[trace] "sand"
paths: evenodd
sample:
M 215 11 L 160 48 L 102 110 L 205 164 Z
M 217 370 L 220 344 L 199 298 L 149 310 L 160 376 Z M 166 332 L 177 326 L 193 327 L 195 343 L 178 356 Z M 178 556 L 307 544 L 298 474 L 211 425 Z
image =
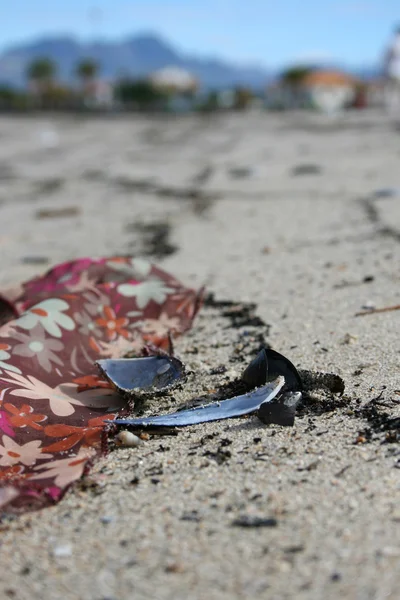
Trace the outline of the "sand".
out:
M 274 598 L 377 600 L 399 598 L 400 577 L 400 466 L 399 421 L 390 420 L 400 416 L 399 345 L 400 311 L 354 317 L 365 306 L 381 307 L 400 304 L 400 195 L 375 195 L 376 190 L 400 187 L 400 132 L 385 116 L 370 111 L 331 119 L 319 115 L 251 113 L 210 117 L 192 116 L 177 118 L 0 118 L 0 286 L 6 286 L 39 273 L 53 263 L 80 256 L 134 253 L 150 257 L 190 286 L 206 285 L 218 300 L 256 303 L 255 312 L 266 325 L 245 318 L 238 328 L 222 306 L 204 307 L 191 332 L 176 345 L 190 372 L 185 390 L 149 404 L 148 411 L 168 410 L 239 376 L 261 339 L 285 354 L 300 368 L 338 373 L 346 383 L 345 397 L 326 404 L 315 397 L 299 414 L 293 428 L 265 426 L 254 417 L 186 428 L 175 437 L 153 437 L 138 448 L 113 450 L 83 483 L 73 488 L 57 506 L 1 523 L 0 598 L 70 600 Z M 247 528 L 234 523 L 260 518 L 264 526 Z M 227 365 L 226 374 L 212 375 L 213 367 Z

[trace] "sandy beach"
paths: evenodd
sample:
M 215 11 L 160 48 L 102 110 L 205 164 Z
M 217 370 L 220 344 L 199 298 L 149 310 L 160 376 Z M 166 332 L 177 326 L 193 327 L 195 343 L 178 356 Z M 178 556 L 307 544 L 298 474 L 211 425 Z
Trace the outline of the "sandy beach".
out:
M 21 600 L 230 599 L 234 598 L 396 600 L 400 585 L 400 401 L 399 354 L 400 311 L 356 317 L 358 311 L 400 304 L 400 130 L 385 115 L 360 111 L 333 118 L 311 113 L 282 114 L 253 111 L 241 114 L 150 118 L 137 116 L 0 118 L 0 289 L 29 278 L 62 261 L 82 256 L 133 254 L 154 261 L 192 288 L 205 285 L 216 301 L 207 303 L 187 335 L 177 341 L 176 351 L 190 370 L 186 389 L 150 403 L 148 412 L 164 412 L 239 376 L 262 339 L 305 370 L 336 373 L 345 380 L 345 395 L 325 401 L 317 397 L 300 411 L 293 428 L 264 425 L 254 417 L 188 427 L 176 436 L 154 436 L 137 448 L 115 449 L 54 507 L 0 523 L 0 597 Z M 237 320 L 221 301 L 240 305 L 245 318 Z M 244 527 L 245 519 L 259 518 L 264 526 Z M 224 376 L 213 373 L 218 365 L 228 366 Z

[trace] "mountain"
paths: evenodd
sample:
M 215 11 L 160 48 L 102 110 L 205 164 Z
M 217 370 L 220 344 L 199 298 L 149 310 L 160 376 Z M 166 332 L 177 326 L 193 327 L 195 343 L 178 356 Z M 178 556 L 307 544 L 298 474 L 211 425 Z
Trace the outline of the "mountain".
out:
M 58 79 L 68 82 L 72 80 L 77 62 L 83 58 L 93 58 L 101 67 L 101 75 L 106 78 L 114 78 L 122 76 L 140 77 L 145 76 L 155 70 L 168 66 L 178 66 L 186 69 L 195 75 L 206 88 L 215 87 L 219 88 L 236 84 L 246 85 L 255 88 L 263 87 L 270 78 L 271 73 L 265 69 L 256 67 L 238 65 L 214 58 L 193 57 L 177 50 L 168 42 L 154 34 L 142 34 L 120 41 L 113 42 L 103 41 L 88 43 L 82 43 L 70 36 L 58 36 L 38 39 L 26 44 L 10 48 L 0 55 L 0 83 L 24 86 L 27 65 L 35 58 L 50 57 L 58 64 Z

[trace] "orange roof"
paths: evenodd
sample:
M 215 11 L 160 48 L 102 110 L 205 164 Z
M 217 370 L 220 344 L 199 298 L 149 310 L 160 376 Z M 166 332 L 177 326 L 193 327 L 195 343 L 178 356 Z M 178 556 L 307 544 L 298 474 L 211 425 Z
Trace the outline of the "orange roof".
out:
M 310 73 L 306 75 L 302 82 L 305 86 L 309 87 L 321 85 L 327 86 L 342 86 L 355 85 L 358 81 L 353 77 L 344 73 L 336 71 L 316 71 Z

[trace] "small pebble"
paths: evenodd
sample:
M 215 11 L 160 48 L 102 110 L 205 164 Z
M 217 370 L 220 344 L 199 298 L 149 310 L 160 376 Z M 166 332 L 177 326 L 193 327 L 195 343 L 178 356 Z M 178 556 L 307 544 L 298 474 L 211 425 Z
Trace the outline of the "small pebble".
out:
M 60 545 L 53 548 L 52 553 L 54 557 L 60 558 L 64 558 L 68 557 L 72 555 L 72 545 L 68 544 L 63 544 L 65 545 Z
M 357 342 L 358 338 L 357 336 L 349 333 L 346 333 L 342 339 L 340 343 L 343 345 L 349 345 L 353 344 Z
M 376 304 L 373 302 L 369 300 L 363 304 L 361 308 L 364 310 L 373 310 L 376 308 Z
M 367 439 L 362 435 L 360 433 L 356 439 L 355 444 L 362 444 L 366 443 Z
M 108 524 L 114 521 L 114 517 L 107 515 L 100 517 L 100 521 L 104 524 Z
M 251 167 L 245 166 L 239 166 L 237 167 L 233 167 L 229 169 L 229 173 L 232 178 L 238 179 L 247 178 L 252 176 L 255 170 Z
M 21 262 L 25 264 L 38 265 L 45 264 L 49 263 L 49 257 L 28 255 L 29 256 L 24 256 L 21 258 Z
M 131 432 L 127 431 L 121 431 L 117 434 L 116 439 L 116 443 L 119 445 L 129 447 L 135 447 L 140 446 L 143 442 L 140 438 Z
M 400 522 L 400 510 L 395 510 L 391 515 L 391 519 L 396 522 Z
M 275 527 L 278 525 L 278 521 L 274 518 L 268 518 L 246 515 L 242 515 L 235 519 L 231 524 L 233 526 L 248 528 L 269 527 Z
M 175 573 L 180 574 L 178 573 L 183 573 L 185 569 L 182 563 L 178 562 L 169 562 L 165 567 L 165 569 L 164 569 L 166 573 Z
M 376 190 L 375 190 L 374 194 L 375 198 L 390 198 L 398 196 L 400 196 L 400 188 L 384 188 Z
M 300 164 L 295 166 L 294 166 L 291 171 L 291 175 L 293 176 L 312 175 L 317 175 L 322 173 L 322 169 L 319 165 L 315 164 Z

